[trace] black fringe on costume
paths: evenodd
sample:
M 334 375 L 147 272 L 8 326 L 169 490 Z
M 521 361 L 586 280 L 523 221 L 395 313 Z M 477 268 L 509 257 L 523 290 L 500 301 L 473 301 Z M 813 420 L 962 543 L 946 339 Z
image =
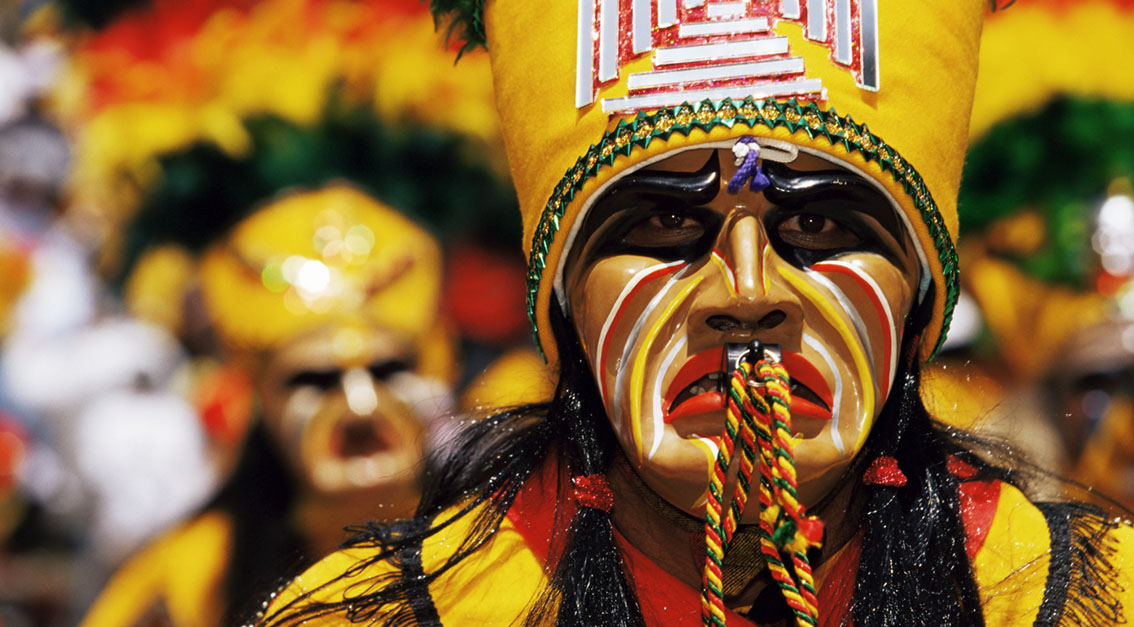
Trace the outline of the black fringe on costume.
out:
M 1098 627 L 1122 624 L 1126 622 L 1122 606 L 1116 594 L 1132 582 L 1119 581 L 1119 574 L 1110 561 L 1116 549 L 1114 535 L 1110 532 L 1119 526 L 1119 522 L 1107 518 L 1098 507 L 1074 503 L 1037 503 L 1038 507 L 1044 515 L 1049 528 L 1051 547 L 1049 568 L 1043 601 L 1035 623 L 1037 627 L 1081 626 Z

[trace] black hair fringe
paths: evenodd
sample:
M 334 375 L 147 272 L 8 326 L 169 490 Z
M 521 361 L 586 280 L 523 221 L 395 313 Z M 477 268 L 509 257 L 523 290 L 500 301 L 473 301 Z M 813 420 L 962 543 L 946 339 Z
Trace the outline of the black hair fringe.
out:
M 957 480 L 948 471 L 945 461 L 949 454 L 960 453 L 935 428 L 919 397 L 920 379 L 916 365 L 904 374 L 882 412 L 860 460 L 864 463 L 883 454 L 893 456 L 908 479 L 902 488 L 879 485 L 866 486 L 866 508 L 863 518 L 863 539 L 852 610 L 855 625 L 870 627 L 933 625 L 983 626 L 984 622 L 977 589 L 965 548 L 965 532 L 961 516 Z
M 854 624 L 860 627 L 890 627 L 918 625 L 979 627 L 984 623 L 977 587 L 965 548 L 966 535 L 961 514 L 957 479 L 948 470 L 946 461 L 949 456 L 963 454 L 965 449 L 948 437 L 948 433 L 938 428 L 921 400 L 920 369 L 911 352 L 932 308 L 932 299 L 923 302 L 909 317 L 904 335 L 907 339 L 905 367 L 883 407 L 856 465 L 859 470 L 879 456 L 893 456 L 908 479 L 903 488 L 880 485 L 860 486 L 866 506 L 861 523 L 863 536 L 852 609 Z M 988 464 L 973 459 L 977 471 L 988 472 Z

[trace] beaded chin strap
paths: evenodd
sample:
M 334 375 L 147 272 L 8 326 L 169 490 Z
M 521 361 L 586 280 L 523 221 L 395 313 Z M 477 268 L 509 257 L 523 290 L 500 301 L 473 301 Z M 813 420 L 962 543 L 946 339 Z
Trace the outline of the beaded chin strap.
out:
M 807 516 L 797 497 L 790 410 L 790 380 L 777 346 L 753 342 L 746 344 L 727 344 L 723 353 L 721 371 L 730 375 L 721 379 L 727 410 L 726 422 L 709 486 L 705 525 L 706 553 L 702 587 L 702 619 L 705 626 L 723 627 L 727 621 L 723 599 L 722 570 L 725 555 L 745 508 L 754 470 L 758 472 L 759 535 L 762 554 L 769 569 L 800 627 L 815 627 L 818 622 L 818 605 L 807 551 L 821 543 L 823 528 L 820 520 Z M 739 476 L 726 513 L 723 497 L 725 481 L 739 436 L 741 455 Z

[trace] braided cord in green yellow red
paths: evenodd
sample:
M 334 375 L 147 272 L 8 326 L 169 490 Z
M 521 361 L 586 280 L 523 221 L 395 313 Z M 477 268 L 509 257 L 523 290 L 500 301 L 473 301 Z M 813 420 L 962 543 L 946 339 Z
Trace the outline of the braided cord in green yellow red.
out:
M 743 360 L 731 373 L 728 384 L 726 422 L 716 460 L 710 479 L 706 511 L 706 556 L 703 574 L 702 599 L 702 619 L 705 626 L 724 627 L 726 618 L 723 596 L 722 571 L 725 555 L 745 508 L 753 474 L 758 467 L 759 536 L 762 553 L 772 575 L 801 627 L 814 627 L 818 621 L 818 606 L 807 550 L 821 541 L 822 527 L 817 519 L 807 517 L 797 497 L 790 415 L 790 381 L 784 365 L 765 359 L 753 365 Z M 724 519 L 724 487 L 739 435 L 741 459 L 736 488 Z M 790 570 L 783 558 L 785 552 L 790 558 Z
M 705 523 L 706 553 L 702 585 L 702 619 L 705 626 L 724 627 L 726 618 L 723 597 L 722 573 L 724 556 L 746 504 L 757 451 L 753 414 L 757 412 L 768 413 L 769 407 L 760 397 L 753 399 L 746 393 L 746 382 L 753 366 L 743 363 L 731 373 L 727 397 L 728 403 L 726 421 L 716 459 L 709 481 Z M 737 488 L 724 520 L 724 488 L 739 434 L 742 456 Z M 747 412 L 740 408 L 747 404 Z

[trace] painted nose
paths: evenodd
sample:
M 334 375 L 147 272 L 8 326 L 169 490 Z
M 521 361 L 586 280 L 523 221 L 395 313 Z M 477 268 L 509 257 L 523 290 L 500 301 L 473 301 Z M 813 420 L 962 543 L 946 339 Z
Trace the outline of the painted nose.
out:
M 343 392 L 345 396 L 349 410 L 354 414 L 360 416 L 367 416 L 373 413 L 378 407 L 378 399 L 374 380 L 368 369 L 355 367 L 348 370 L 343 374 L 342 381 Z
M 794 330 L 801 328 L 802 308 L 794 293 L 784 287 L 782 281 L 770 274 L 775 270 L 768 265 L 774 262 L 774 253 L 769 248 L 768 240 L 760 220 L 752 215 L 744 215 L 733 221 L 719 243 L 718 252 L 722 262 L 721 271 L 726 274 L 723 289 L 711 290 L 692 314 L 696 323 L 729 339 L 756 338 L 770 341 L 785 342 Z

